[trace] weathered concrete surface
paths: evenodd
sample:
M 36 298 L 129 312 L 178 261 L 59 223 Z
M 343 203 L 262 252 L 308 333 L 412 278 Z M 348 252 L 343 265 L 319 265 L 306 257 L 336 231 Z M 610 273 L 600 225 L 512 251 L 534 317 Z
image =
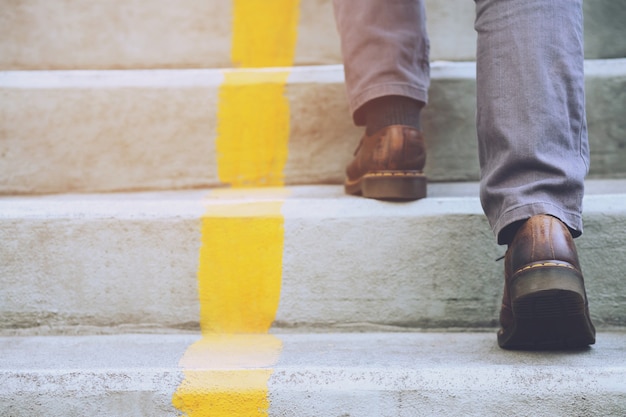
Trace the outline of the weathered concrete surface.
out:
M 538 353 L 504 352 L 495 345 L 493 334 L 419 334 L 381 334 L 299 335 L 292 340 L 285 337 L 284 348 L 270 381 L 271 415 L 290 416 L 348 415 L 356 416 L 470 415 L 474 416 L 521 415 L 539 415 L 620 414 L 626 407 L 626 385 L 623 381 L 626 369 L 620 357 L 625 349 L 619 342 L 623 334 L 600 335 L 598 345 L 591 350 L 575 353 Z M 284 388 L 286 395 L 274 394 L 276 385 Z M 302 369 L 307 363 L 316 363 L 314 367 Z M 281 369 L 282 363 L 289 363 L 287 370 Z M 590 361 L 598 358 L 597 368 Z M 602 368 L 612 363 L 612 369 Z
M 224 72 L 215 70 L 167 70 L 159 71 L 0 72 L 0 194 L 12 194 L 113 191 L 147 189 L 173 189 L 218 185 L 215 144 L 219 120 L 217 115 L 219 89 L 224 79 Z M 341 66 L 297 67 L 292 70 L 285 93 L 290 103 L 291 126 L 287 164 L 284 173 L 287 184 L 342 183 L 345 167 L 363 131 L 352 126 L 347 106 Z M 475 127 L 475 65 L 471 63 L 435 63 L 432 69 L 431 102 L 422 115 L 428 150 L 426 173 L 432 181 L 477 180 L 479 175 Z M 626 60 L 587 61 L 587 108 L 592 157 L 591 177 L 626 177 L 626 123 L 622 114 L 626 105 Z
M 231 67 L 232 1 L 185 0 L 177 2 L 175 7 L 166 0 L 146 0 L 91 2 L 77 6 L 63 0 L 3 0 L 0 18 L 0 69 L 21 70 L 44 69 L 119 69 L 202 68 L 220 68 Z M 341 52 L 334 19 L 331 0 L 302 0 L 300 8 L 300 17 L 295 56 L 295 65 L 341 64 Z M 435 0 L 430 0 L 428 25 L 433 45 L 431 59 L 458 60 L 472 59 L 475 53 L 473 22 L 473 3 L 462 0 L 454 0 L 453 5 L 442 8 Z
M 0 69 L 97 69 L 204 68 L 231 67 L 232 1 L 181 0 L 174 5 L 166 0 L 114 0 L 76 4 L 63 0 L 1 0 L 0 6 Z M 427 0 L 427 24 L 431 40 L 431 60 L 475 60 L 474 2 L 466 0 Z M 295 60 L 297 65 L 337 64 L 341 62 L 339 42 L 334 20 L 331 0 L 302 0 Z M 586 54 L 588 59 L 626 57 L 622 27 L 626 14 L 624 0 L 585 0 L 584 5 Z
M 25 328 L 69 325 L 106 327 L 127 323 L 162 323 L 165 327 L 184 328 L 197 328 L 198 317 L 197 286 L 196 282 L 202 208 L 202 192 L 196 192 L 184 199 L 177 197 L 141 195 L 62 196 L 46 199 L 4 200 L 1 218 L 2 247 L 0 251 L 2 286 L 0 300 L 3 310 L 0 321 L 3 328 Z
M 231 45 L 233 18 L 233 1 L 182 0 L 174 4 L 166 0 L 113 0 L 101 2 L 86 2 L 79 5 L 63 0 L 3 0 L 4 11 L 0 17 L 0 68 L 25 70 L 36 69 L 151 69 L 174 68 L 221 68 L 234 66 L 231 57 Z M 296 65 L 339 63 L 341 58 L 330 0 L 306 0 L 302 1 L 295 60 Z
M 3 352 L 0 359 L 0 415 L 14 417 L 27 416 L 176 416 L 171 400 L 173 392 L 184 377 L 177 365 L 194 336 L 170 335 L 143 336 L 138 334 L 104 337 L 70 337 L 0 338 L 0 345 Z
M 2 0 L 2 12 L 0 16 L 0 67 L 4 69 L 60 69 L 183 68 L 203 66 L 216 67 L 229 61 L 231 28 L 230 1 L 211 1 L 181 0 L 174 5 L 166 0 L 144 1 L 140 0 L 92 1 L 79 4 L 63 0 Z M 222 58 L 217 61 L 212 60 L 213 55 Z
M 113 0 L 101 2 L 86 2 L 78 5 L 62 0 L 3 0 L 0 18 L 0 68 L 25 70 L 38 69 L 151 69 L 174 68 L 223 68 L 232 66 L 231 45 L 233 18 L 233 1 L 181 0 L 174 5 L 166 0 Z M 295 56 L 295 65 L 335 64 L 341 62 L 341 54 L 330 0 L 304 0 L 301 7 Z
M 346 196 L 339 186 L 292 187 L 282 206 L 285 233 L 281 293 L 275 326 L 282 328 L 353 328 L 387 326 L 408 328 L 489 327 L 496 325 L 502 288 L 502 262 L 494 262 L 505 250 L 496 245 L 478 202 L 476 183 L 430 184 L 430 198 L 412 203 L 391 203 Z M 0 330 L 14 334 L 69 332 L 73 329 L 118 327 L 122 331 L 135 328 L 197 329 L 199 317 L 197 283 L 198 257 L 201 239 L 201 218 L 207 206 L 216 207 L 260 200 L 252 194 L 208 194 L 208 190 L 188 192 L 20 197 L 0 197 Z M 626 325 L 626 289 L 623 277 L 626 224 L 626 181 L 589 181 L 585 205 L 586 233 L 578 242 L 593 318 L 600 328 Z
M 590 175 L 597 178 L 602 177 L 624 177 L 626 170 L 626 109 L 626 59 L 618 59 L 614 60 L 592 61 L 594 65 L 586 65 L 585 70 L 589 75 L 586 79 L 586 92 L 588 132 L 591 151 L 591 162 Z
M 513 352 L 500 350 L 496 345 L 494 333 L 399 333 L 331 334 L 273 334 L 282 346 L 274 362 L 264 366 L 272 372 L 267 384 L 270 416 L 376 416 L 455 415 L 490 416 L 513 415 L 623 415 L 626 411 L 626 368 L 623 359 L 626 354 L 626 336 L 623 332 L 599 333 L 597 344 L 590 349 L 572 352 Z M 200 337 L 191 335 L 119 335 L 111 336 L 0 338 L 0 414 L 13 417 L 54 415 L 75 416 L 172 416 L 177 414 L 170 401 L 183 379 L 183 370 L 198 370 L 205 373 L 258 369 L 250 366 L 229 364 L 251 362 L 231 351 L 216 352 L 207 342 L 206 358 L 202 358 L 202 351 L 196 352 L 196 366 L 188 360 L 179 362 L 188 347 Z M 263 339 L 268 335 L 247 335 L 239 339 L 249 347 L 256 337 Z M 230 343 L 237 343 L 238 336 L 229 336 Z
M 626 20 L 626 0 L 583 0 L 585 55 L 587 59 L 599 59 L 622 58 L 626 57 L 626 42 L 624 42 L 624 23 Z
M 1 91 L 2 98 L 1 169 L 0 179 L 4 193 L 35 193 L 132 189 L 170 189 L 190 187 L 209 182 L 214 177 L 215 157 L 211 140 L 214 136 L 215 115 L 206 109 L 216 108 L 216 97 L 202 89 L 130 89 Z

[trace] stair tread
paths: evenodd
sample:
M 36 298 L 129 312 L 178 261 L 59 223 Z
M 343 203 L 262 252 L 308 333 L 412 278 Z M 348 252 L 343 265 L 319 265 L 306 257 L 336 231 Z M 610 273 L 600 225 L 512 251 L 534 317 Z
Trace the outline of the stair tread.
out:
M 442 214 L 448 209 L 459 212 L 483 213 L 477 205 L 479 196 L 479 182 L 437 182 L 428 184 L 428 198 L 412 202 L 395 203 L 357 197 L 345 194 L 342 185 L 309 185 L 278 187 L 238 188 L 211 188 L 188 190 L 122 192 L 110 193 L 76 193 L 17 196 L 0 196 L 0 218 L 23 218 L 43 216 L 50 217 L 68 215 L 76 216 L 89 215 L 123 216 L 128 215 L 149 217 L 154 216 L 188 215 L 195 216 L 202 214 L 207 204 L 227 204 L 235 202 L 250 202 L 268 200 L 304 201 L 305 204 L 310 204 L 310 200 L 319 200 L 325 203 L 335 203 L 374 209 L 381 209 L 387 213 L 410 212 L 417 215 L 435 210 Z M 585 182 L 585 197 L 589 205 L 584 206 L 586 211 L 605 210 L 621 210 L 623 207 L 607 204 L 612 201 L 622 201 L 626 192 L 626 179 L 590 179 Z M 321 216 L 320 211 L 308 210 L 300 214 L 304 216 Z M 336 214 L 347 216 L 364 214 L 345 211 Z
M 626 372 L 626 332 L 623 328 L 598 333 L 596 346 L 574 351 L 509 351 L 498 348 L 494 332 L 449 332 L 441 331 L 419 332 L 329 333 L 305 333 L 275 332 L 271 334 L 211 335 L 206 337 L 208 357 L 198 357 L 194 365 L 185 367 L 179 363 L 188 347 L 203 338 L 196 334 L 130 334 L 63 336 L 0 336 L 0 374 L 46 372 L 127 372 L 131 374 L 142 371 L 157 372 L 177 372 L 183 369 L 228 370 L 270 368 L 275 371 L 323 373 L 323 370 L 350 370 L 354 373 L 387 372 L 392 369 L 408 375 L 438 369 L 447 372 L 470 375 L 480 373 L 498 378 L 497 372 L 507 366 L 512 371 L 528 375 L 539 372 L 545 375 L 579 373 L 580 369 L 585 369 L 580 378 L 590 381 L 601 375 L 609 376 Z M 255 364 L 255 343 L 261 346 L 268 337 L 280 342 L 275 363 Z M 228 350 L 211 349 L 214 340 L 214 346 L 223 346 L 225 342 L 245 348 L 243 354 L 236 349 Z M 579 389 L 574 381 L 564 381 L 562 388 Z M 611 382 L 626 390 L 626 379 Z M 521 378 L 516 384 L 529 384 Z M 2 384 L 2 390 L 10 388 Z M 485 385 L 494 383 L 486 380 Z
M 527 352 L 505 351 L 498 348 L 493 333 L 418 332 L 414 333 L 322 333 L 207 336 L 205 345 L 191 356 L 184 354 L 191 344 L 200 340 L 198 335 L 131 334 L 102 336 L 0 337 L 0 388 L 1 410 L 13 416 L 35 412 L 65 409 L 65 415 L 122 415 L 177 415 L 170 401 L 180 385 L 189 370 L 205 375 L 200 381 L 210 381 L 204 391 L 195 384 L 195 400 L 216 390 L 237 390 L 225 375 L 231 375 L 245 387 L 250 382 L 245 373 L 263 369 L 270 373 L 266 385 L 270 416 L 300 415 L 408 416 L 423 413 L 438 415 L 460 412 L 464 415 L 499 415 L 503 412 L 538 415 L 573 415 L 583 411 L 591 414 L 612 415 L 626 411 L 626 365 L 623 360 L 626 353 L 626 332 L 601 332 L 594 347 L 574 352 Z M 255 348 L 259 346 L 274 346 L 270 349 Z

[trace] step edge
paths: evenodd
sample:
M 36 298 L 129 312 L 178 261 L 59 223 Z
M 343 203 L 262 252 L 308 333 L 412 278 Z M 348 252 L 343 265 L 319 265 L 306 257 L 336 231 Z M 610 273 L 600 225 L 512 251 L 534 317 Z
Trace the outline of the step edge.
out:
M 16 70 L 0 71 L 0 88 L 25 89 L 95 88 L 152 88 L 161 87 L 176 88 L 209 87 L 222 85 L 226 74 L 246 73 L 267 74 L 289 72 L 288 84 L 325 83 L 344 83 L 343 65 L 342 64 L 325 65 L 239 69 L 230 68 L 226 69 L 217 68 L 211 69 L 154 69 L 104 70 Z M 472 61 L 432 61 L 431 66 L 431 76 L 433 80 L 446 79 L 476 79 L 476 63 Z M 613 77 L 626 75 L 626 58 L 585 60 L 585 74 L 589 77 Z

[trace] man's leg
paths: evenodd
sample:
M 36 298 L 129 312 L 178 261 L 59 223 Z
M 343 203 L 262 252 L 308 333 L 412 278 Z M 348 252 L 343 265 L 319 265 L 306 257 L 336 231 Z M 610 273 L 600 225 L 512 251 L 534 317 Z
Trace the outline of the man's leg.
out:
M 349 103 L 355 125 L 366 126 L 366 132 L 355 154 L 355 160 L 347 167 L 346 192 L 376 198 L 417 199 L 425 196 L 426 180 L 422 172 L 425 160 L 425 150 L 419 126 L 419 112 L 426 102 L 429 83 L 429 44 L 425 26 L 425 14 L 423 0 L 395 0 L 391 1 L 365 0 L 335 0 L 334 4 L 337 26 L 340 33 Z
M 506 226 L 536 214 L 549 213 L 559 218 L 578 236 L 582 230 L 581 208 L 583 193 L 583 180 L 587 172 L 589 159 L 584 104 L 582 0 L 477 0 L 476 29 L 478 33 L 477 64 L 477 123 L 482 180 L 481 185 L 481 197 L 484 210 L 501 244 L 507 243 Z
M 475 25 L 478 35 L 477 60 L 477 123 L 481 172 L 481 202 L 499 243 L 509 245 L 505 262 L 505 285 L 499 342 L 502 347 L 568 347 L 593 343 L 595 332 L 590 321 L 583 281 L 572 237 L 582 234 L 582 215 L 583 181 L 588 169 L 589 155 L 585 117 L 583 53 L 582 0 L 476 0 L 477 12 Z

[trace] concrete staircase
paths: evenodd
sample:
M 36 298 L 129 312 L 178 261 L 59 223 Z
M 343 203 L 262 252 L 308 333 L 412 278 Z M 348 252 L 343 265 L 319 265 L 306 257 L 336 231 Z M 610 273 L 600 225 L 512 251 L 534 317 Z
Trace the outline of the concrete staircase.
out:
M 496 347 L 495 333 L 502 286 L 503 248 L 496 245 L 478 202 L 478 168 L 474 122 L 475 65 L 472 1 L 427 2 L 433 61 L 431 101 L 422 118 L 428 143 L 429 198 L 412 203 L 390 203 L 345 196 L 341 186 L 343 170 L 362 132 L 350 124 L 330 0 L 276 0 L 269 18 L 256 2 L 111 0 L 77 5 L 59 0 L 18 0 L 3 5 L 0 12 L 0 374 L 0 416 L 96 416 L 243 415 L 247 416 L 620 415 L 626 414 L 626 286 L 623 272 L 626 260 L 626 122 L 626 46 L 620 34 L 626 8 L 620 0 L 585 1 L 587 105 L 592 161 L 585 200 L 585 235 L 577 241 L 599 340 L 593 348 L 572 352 L 506 352 Z M 281 42 L 293 41 L 291 57 L 253 66 L 257 51 L 238 51 L 255 38 L 241 39 L 242 27 L 277 17 L 298 22 L 292 31 L 281 32 Z M 257 30 L 273 33 L 274 24 Z

